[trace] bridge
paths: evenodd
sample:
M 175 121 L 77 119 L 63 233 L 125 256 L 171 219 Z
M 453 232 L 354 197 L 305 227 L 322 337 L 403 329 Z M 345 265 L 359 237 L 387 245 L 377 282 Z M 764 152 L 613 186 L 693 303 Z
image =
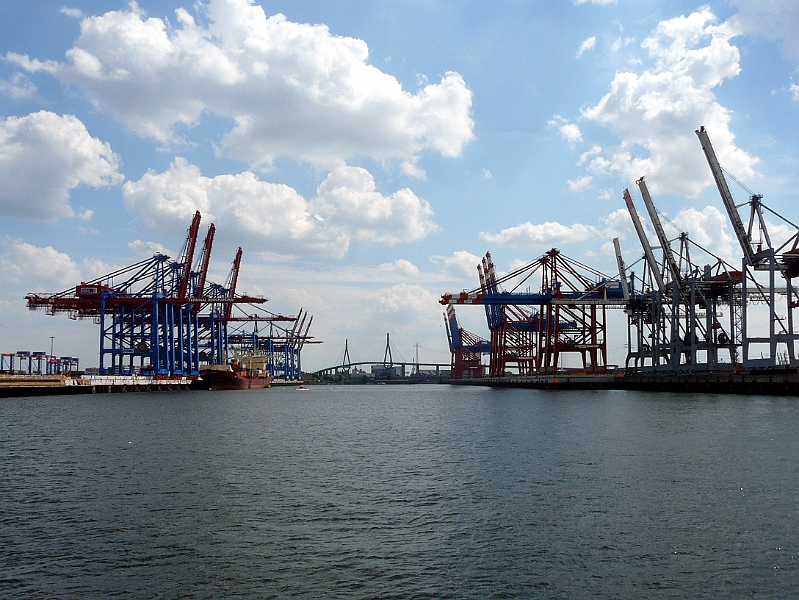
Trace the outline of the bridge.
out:
M 346 371 L 349 372 L 352 368 L 367 365 L 373 365 L 388 368 L 397 367 L 401 368 L 401 376 L 406 378 L 408 371 L 408 367 L 411 367 L 411 373 L 423 370 L 435 370 L 437 377 L 442 369 L 449 371 L 451 367 L 450 363 L 437 363 L 411 362 L 394 362 L 388 363 L 380 360 L 368 361 L 350 362 L 324 368 L 313 372 L 314 376 L 332 375 Z
M 421 369 L 430 370 L 435 369 L 436 376 L 439 376 L 441 369 L 450 370 L 452 364 L 448 363 L 442 363 L 420 362 L 418 355 L 419 344 L 416 344 L 416 359 L 413 361 L 402 361 L 394 362 L 392 354 L 392 347 L 389 334 L 387 332 L 385 350 L 383 358 L 378 360 L 353 362 L 349 356 L 348 340 L 345 340 L 345 345 L 343 353 L 342 363 L 334 366 L 324 368 L 311 373 L 315 376 L 332 375 L 345 372 L 350 373 L 352 368 L 366 365 L 375 366 L 379 366 L 385 369 L 389 369 L 397 367 L 401 369 L 400 374 L 401 377 L 406 377 L 407 367 L 411 366 L 411 375 L 414 371 L 418 374 Z

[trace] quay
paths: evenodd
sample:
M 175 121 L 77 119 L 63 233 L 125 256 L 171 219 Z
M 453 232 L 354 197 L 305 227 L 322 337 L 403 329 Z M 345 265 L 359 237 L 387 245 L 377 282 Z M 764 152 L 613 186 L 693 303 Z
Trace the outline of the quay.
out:
M 0 397 L 12 397 L 114 393 L 166 391 L 197 389 L 207 389 L 206 381 L 182 377 L 169 379 L 138 376 L 117 376 L 107 375 L 78 377 L 39 375 L 0 375 Z
M 0 397 L 14 397 L 114 393 L 175 391 L 180 390 L 206 390 L 210 388 L 209 383 L 200 377 L 178 377 L 164 378 L 135 375 L 90 375 L 75 377 L 64 375 L 0 375 Z M 281 378 L 275 378 L 270 384 L 276 387 L 299 386 L 303 381 Z
M 455 385 L 484 386 L 498 388 L 523 388 L 553 390 L 634 390 L 638 391 L 760 395 L 799 396 L 799 368 L 786 366 L 776 368 L 743 370 L 736 369 L 705 371 L 687 370 L 639 371 L 623 369 L 613 370 L 600 374 L 593 374 L 581 372 L 562 372 L 551 375 L 484 377 L 464 379 L 452 379 L 448 382 Z

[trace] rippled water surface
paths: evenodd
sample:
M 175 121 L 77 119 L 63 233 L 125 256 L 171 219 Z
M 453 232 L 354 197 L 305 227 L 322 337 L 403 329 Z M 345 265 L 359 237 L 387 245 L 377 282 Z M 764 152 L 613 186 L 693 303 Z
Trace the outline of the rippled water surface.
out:
M 598 392 L 466 389 L 446 386 L 339 386 L 248 391 L 108 395 L 0 400 L 0 596 L 26 598 L 196 598 L 249 597 L 364 598 L 797 597 L 799 591 L 799 399 Z

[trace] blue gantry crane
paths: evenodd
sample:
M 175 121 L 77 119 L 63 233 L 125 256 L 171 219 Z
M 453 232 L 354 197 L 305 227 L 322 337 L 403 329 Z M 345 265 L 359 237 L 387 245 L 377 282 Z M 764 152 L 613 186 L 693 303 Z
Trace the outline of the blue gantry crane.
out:
M 206 280 L 216 227 L 211 223 L 196 265 L 194 259 L 202 215 L 197 211 L 194 216 L 178 261 L 160 254 L 55 294 L 27 294 L 26 299 L 31 310 L 44 309 L 49 315 L 64 314 L 76 319 L 93 319 L 100 327 L 99 350 L 100 374 L 130 375 L 139 374 L 162 378 L 197 377 L 202 364 L 227 364 L 243 348 L 240 328 L 229 334 L 229 328 L 248 323 L 254 327 L 259 345 L 290 344 L 291 358 L 280 362 L 291 365 L 274 369 L 287 378 L 301 377 L 299 352 L 309 336 L 310 321 L 307 328 L 296 327 L 299 317 L 285 316 L 257 309 L 267 298 L 239 294 L 236 290 L 243 249 L 238 249 L 228 280 L 223 286 Z M 257 337 L 257 324 L 264 323 L 294 323 L 291 336 Z M 240 307 L 240 315 L 233 307 Z
M 491 349 L 490 342 L 460 327 L 455 310 L 452 305 L 448 305 L 444 316 L 451 357 L 451 379 L 464 379 L 480 377 L 484 375 L 482 360 L 483 355 L 489 355 Z

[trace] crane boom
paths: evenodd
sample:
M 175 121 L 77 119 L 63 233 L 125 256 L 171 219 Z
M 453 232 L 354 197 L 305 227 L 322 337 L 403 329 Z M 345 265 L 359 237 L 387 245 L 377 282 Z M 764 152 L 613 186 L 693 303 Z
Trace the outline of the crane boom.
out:
M 664 259 L 672 277 L 672 281 L 676 282 L 680 285 L 682 280 L 679 268 L 675 259 L 671 246 L 663 228 L 658 213 L 649 193 L 648 188 L 643 177 L 636 181 L 640 190 L 652 224 L 657 236 L 663 252 Z
M 640 242 L 643 248 L 646 260 L 658 289 L 661 293 L 665 292 L 665 284 L 662 277 L 659 266 L 655 258 L 650 244 L 645 232 L 644 228 L 633 202 L 628 189 L 624 190 L 624 200 Z
M 307 340 L 309 331 L 312 323 L 313 321 L 313 315 L 311 315 L 310 319 L 306 327 L 304 332 L 301 337 L 298 344 L 298 348 L 301 349 L 304 345 L 305 341 Z
M 208 271 L 215 230 L 215 226 L 212 222 L 208 230 L 204 243 L 201 255 L 199 274 L 199 278 L 196 291 L 195 293 L 197 297 L 202 297 L 204 293 L 204 289 Z
M 193 260 L 201 218 L 201 214 L 198 209 L 194 216 L 189 230 L 185 248 L 185 253 L 183 257 L 183 266 L 177 296 L 180 298 L 186 298 Z
M 242 248 L 239 247 L 235 256 L 230 274 L 229 295 L 231 299 L 235 298 L 238 277 L 242 254 Z M 227 305 L 226 310 L 225 317 L 230 319 L 233 304 L 231 303 Z
M 695 131 L 699 139 L 718 188 L 733 229 L 743 252 L 746 263 L 754 266 L 756 259 L 751 244 L 751 240 L 742 222 L 720 165 L 717 159 L 709 137 L 703 125 L 699 130 Z
M 302 333 L 302 332 L 308 313 L 300 309 L 300 313 L 298 315 L 298 319 L 295 324 L 291 331 L 291 337 L 296 340 Z
M 630 292 L 626 272 L 626 267 L 622 255 L 619 240 L 619 238 L 613 238 L 613 242 L 620 278 L 622 289 L 623 297 L 626 302 L 630 299 Z

